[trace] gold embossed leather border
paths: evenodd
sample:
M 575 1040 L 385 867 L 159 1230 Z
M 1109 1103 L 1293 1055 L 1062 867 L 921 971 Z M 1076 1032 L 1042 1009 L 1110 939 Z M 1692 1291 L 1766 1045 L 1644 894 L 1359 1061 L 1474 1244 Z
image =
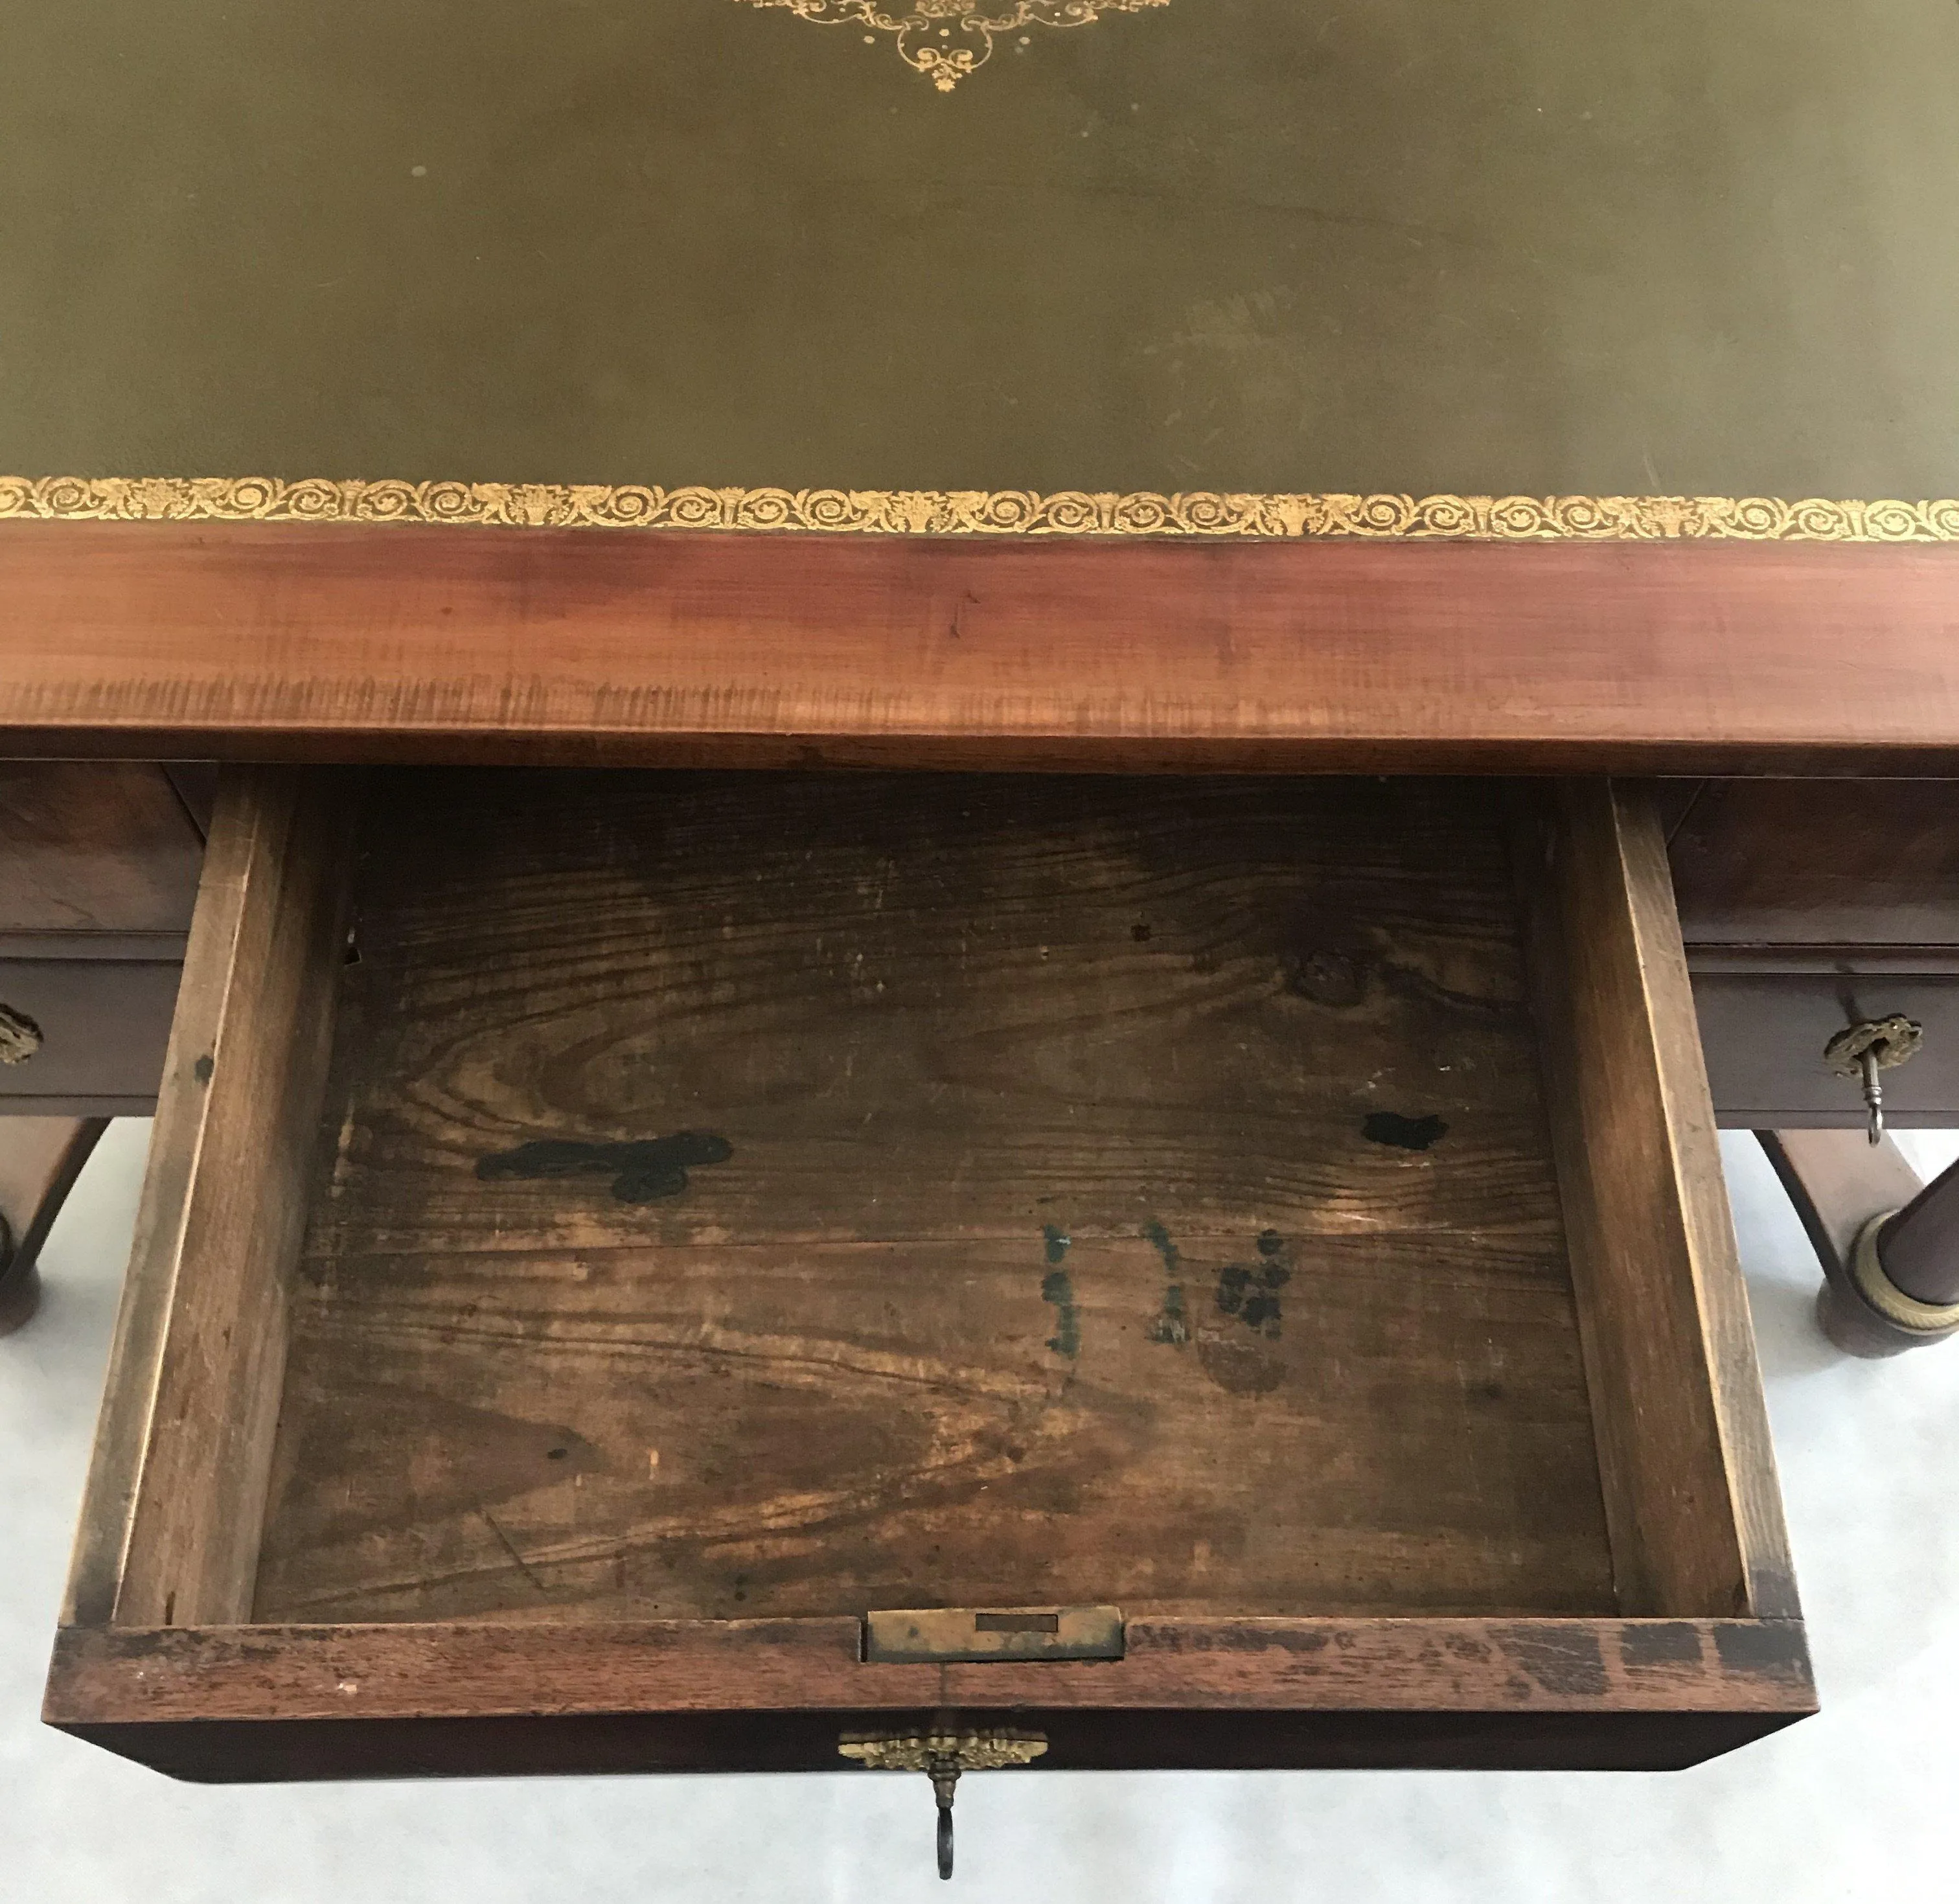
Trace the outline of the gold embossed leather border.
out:
M 0 478 L 0 519 L 425 524 L 885 535 L 1523 541 L 1707 539 L 1881 543 L 1959 542 L 1959 499 L 1917 501 L 1700 497 L 1532 497 L 1204 492 L 1128 493 L 681 487 L 255 478 Z

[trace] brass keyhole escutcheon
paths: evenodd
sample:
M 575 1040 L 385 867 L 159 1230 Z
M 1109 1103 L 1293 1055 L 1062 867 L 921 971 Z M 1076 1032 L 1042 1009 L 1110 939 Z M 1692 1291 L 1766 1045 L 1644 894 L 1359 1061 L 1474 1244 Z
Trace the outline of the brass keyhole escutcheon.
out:
M 926 1731 L 846 1734 L 839 1740 L 839 1753 L 873 1769 L 913 1771 L 926 1772 L 932 1783 L 936 1807 L 935 1842 L 938 1875 L 943 1880 L 951 1877 L 954 1866 L 953 1803 L 957 1781 L 962 1772 L 1026 1765 L 1048 1750 L 1046 1737 L 1040 1733 L 1002 1730 L 954 1731 L 949 1728 Z
M 16 1065 L 27 1061 L 39 1051 L 44 1040 L 41 1028 L 30 1017 L 0 1001 L 0 1064 Z
M 1859 1077 L 1866 1109 L 1869 1141 L 1875 1147 L 1884 1134 L 1883 1094 L 1879 1072 L 1900 1066 L 1916 1055 L 1922 1043 L 1922 1026 L 1901 1014 L 1894 1014 L 1882 1018 L 1860 1020 L 1836 1033 L 1825 1046 L 1824 1060 L 1838 1076 Z

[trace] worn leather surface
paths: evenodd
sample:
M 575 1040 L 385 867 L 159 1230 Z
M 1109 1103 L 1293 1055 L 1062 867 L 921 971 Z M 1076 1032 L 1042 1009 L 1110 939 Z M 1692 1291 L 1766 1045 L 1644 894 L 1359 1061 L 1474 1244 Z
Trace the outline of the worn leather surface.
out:
M 1034 25 L 948 94 L 905 65 L 889 36 L 725 0 L 9 0 L 0 18 L 0 470 L 18 474 L 239 474 L 713 484 L 1946 496 L 1959 494 L 1959 8 L 1947 0 L 1652 0 L 1622 8 L 1528 0 L 1184 0 L 1065 31 Z

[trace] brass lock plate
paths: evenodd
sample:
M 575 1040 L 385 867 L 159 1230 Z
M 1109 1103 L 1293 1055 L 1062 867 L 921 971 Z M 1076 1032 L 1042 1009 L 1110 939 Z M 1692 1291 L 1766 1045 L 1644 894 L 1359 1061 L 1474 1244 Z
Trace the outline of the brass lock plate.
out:
M 872 1663 L 936 1663 L 1120 1659 L 1126 1652 L 1123 1620 L 1119 1609 L 1110 1606 L 992 1609 L 952 1608 L 872 1611 L 865 1616 L 863 1658 Z

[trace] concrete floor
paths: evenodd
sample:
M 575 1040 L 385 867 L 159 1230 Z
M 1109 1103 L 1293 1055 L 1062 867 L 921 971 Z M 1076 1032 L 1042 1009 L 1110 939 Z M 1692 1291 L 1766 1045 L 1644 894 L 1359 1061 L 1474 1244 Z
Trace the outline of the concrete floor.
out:
M 0 1889 L 5 1904 L 680 1904 L 711 1897 L 879 1904 L 963 1895 L 1027 1903 L 1311 1899 L 1314 1904 L 1742 1904 L 1931 1898 L 1957 1893 L 1946 1798 L 1959 1742 L 1958 1344 L 1881 1365 L 1837 1358 L 1807 1319 L 1817 1272 L 1789 1210 L 1751 1139 L 1731 1139 L 1726 1152 L 1824 1709 L 1822 1716 L 1707 1767 L 1675 1775 L 990 1775 L 967 1779 L 959 1801 L 960 1874 L 949 1887 L 931 1875 L 929 1799 L 923 1780 L 846 1770 L 823 1776 L 506 1782 L 217 1789 L 179 1785 L 39 1726 L 37 1709 L 137 1192 L 147 1125 L 113 1127 L 45 1253 L 49 1296 L 37 1321 L 0 1346 Z M 1959 1141 L 1907 1138 L 1923 1169 L 1959 1154 Z

